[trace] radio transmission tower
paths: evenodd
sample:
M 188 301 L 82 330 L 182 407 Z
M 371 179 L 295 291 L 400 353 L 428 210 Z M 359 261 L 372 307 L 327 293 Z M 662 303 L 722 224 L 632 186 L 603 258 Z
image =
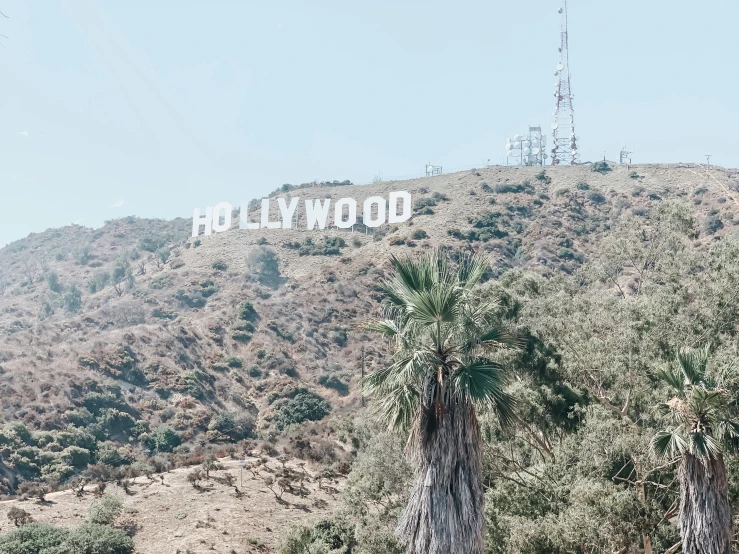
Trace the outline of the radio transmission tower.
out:
M 568 31 L 567 0 L 562 0 L 564 5 L 557 10 L 561 15 L 561 32 L 560 59 L 555 74 L 558 78 L 554 95 L 556 99 L 556 107 L 554 113 L 554 121 L 552 125 L 553 132 L 552 165 L 569 164 L 578 164 L 577 144 L 575 132 L 574 118 L 573 97 L 570 78 L 568 44 Z

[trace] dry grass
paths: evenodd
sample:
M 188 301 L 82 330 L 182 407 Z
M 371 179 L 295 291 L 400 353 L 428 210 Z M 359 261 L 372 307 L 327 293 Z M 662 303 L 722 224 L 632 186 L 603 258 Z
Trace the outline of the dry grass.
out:
M 232 474 L 235 485 L 239 487 L 239 468 L 237 460 L 222 459 L 223 470 L 213 472 L 213 479 L 203 482 L 203 489 L 197 490 L 188 482 L 187 475 L 193 470 L 183 468 L 163 474 L 164 482 L 155 474 L 151 480 L 145 477 L 134 479 L 129 494 L 114 484 L 107 485 L 106 493 L 119 496 L 124 502 L 124 513 L 121 519 L 134 523 L 138 529 L 134 537 L 137 551 L 143 554 L 158 552 L 174 553 L 179 552 L 237 554 L 256 552 L 271 552 L 287 528 L 298 523 L 309 523 L 327 516 L 336 505 L 341 483 L 323 481 L 321 491 L 315 479 L 305 483 L 306 496 L 298 496 L 286 492 L 279 502 L 262 480 L 281 468 L 279 463 L 271 462 L 266 470 L 262 468 L 259 478 L 254 478 L 248 470 L 244 470 L 242 494 L 237 496 L 233 487 L 223 483 L 225 474 Z M 95 500 L 94 485 L 88 485 L 82 499 L 70 491 L 48 494 L 44 505 L 35 500 L 0 502 L 0 510 L 6 513 L 11 507 L 19 507 L 30 513 L 35 521 L 71 528 L 83 523 L 90 503 Z M 12 522 L 3 520 L 1 533 L 14 528 Z M 256 544 L 264 544 L 265 548 L 258 548 Z

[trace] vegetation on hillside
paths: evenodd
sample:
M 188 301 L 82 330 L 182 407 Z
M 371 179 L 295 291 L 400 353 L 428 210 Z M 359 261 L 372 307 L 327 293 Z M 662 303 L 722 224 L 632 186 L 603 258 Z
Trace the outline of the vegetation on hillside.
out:
M 600 252 L 574 273 L 546 277 L 514 269 L 484 286 L 502 298 L 499 316 L 527 338 L 524 350 L 506 354 L 507 365 L 515 376 L 507 391 L 517 402 L 515 422 L 505 427 L 495 418 L 482 419 L 487 531 L 485 553 L 649 552 L 728 553 L 732 551 L 732 516 L 738 514 L 739 466 L 732 456 L 736 444 L 737 352 L 739 241 L 732 238 L 706 245 L 694 241 L 698 232 L 692 210 L 682 202 L 662 201 L 648 220 L 628 220 L 603 241 Z
M 503 349 L 488 356 L 510 377 L 501 391 L 516 403 L 507 425 L 493 413 L 478 411 L 481 489 L 475 529 L 484 529 L 485 554 L 658 553 L 680 549 L 691 554 L 706 532 L 720 538 L 716 552 L 724 553 L 739 499 L 739 464 L 733 453 L 734 408 L 739 391 L 731 370 L 737 355 L 739 248 L 736 237 L 735 177 L 722 173 L 720 186 L 687 170 L 641 167 L 635 177 L 616 165 L 602 172 L 584 168 L 557 168 L 545 171 L 490 169 L 408 183 L 418 204 L 408 224 L 380 228 L 307 234 L 303 231 L 241 232 L 192 239 L 189 221 L 115 220 L 98 231 L 75 226 L 33 235 L 0 251 L 0 410 L 4 421 L 0 435 L 0 484 L 3 494 L 43 500 L 54 490 L 72 488 L 84 495 L 99 485 L 191 465 L 206 473 L 216 456 L 247 456 L 251 461 L 284 458 L 306 463 L 305 471 L 281 469 L 270 484 L 276 509 L 305 498 L 300 480 L 346 479 L 335 514 L 315 527 L 303 521 L 281 548 L 294 553 L 401 554 L 394 530 L 418 487 L 412 464 L 404 459 L 405 431 L 383 432 L 363 406 L 358 382 L 361 369 L 378 380 L 404 350 L 362 329 L 359 324 L 380 314 L 393 268 L 387 253 L 419 260 L 439 245 L 455 265 L 473 250 L 490 262 L 479 276 L 479 297 L 501 299 L 488 316 L 522 339 L 519 350 Z M 681 491 L 708 491 L 716 502 L 708 519 L 702 505 L 681 500 Z M 684 352 L 705 353 L 696 371 L 686 370 Z M 368 408 L 382 407 L 379 395 L 363 399 Z M 30 524 L 24 515 L 15 511 L 11 526 Z M 314 185 L 316 195 L 348 192 Z M 407 390 L 422 396 L 411 378 Z

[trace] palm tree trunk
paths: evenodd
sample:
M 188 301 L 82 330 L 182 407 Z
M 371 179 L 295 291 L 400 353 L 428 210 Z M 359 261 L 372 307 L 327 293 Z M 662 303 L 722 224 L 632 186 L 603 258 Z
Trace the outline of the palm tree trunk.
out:
M 681 490 L 679 526 L 682 539 L 682 554 L 731 554 L 732 524 L 728 494 L 728 481 L 723 456 L 719 455 L 714 458 L 704 461 L 686 452 L 683 458 L 680 474 Z
M 441 412 L 428 397 L 410 437 L 409 448 L 416 470 L 415 481 L 408 504 L 398 524 L 397 533 L 399 540 L 406 548 L 407 554 L 484 554 L 484 494 L 482 480 L 482 453 L 480 432 L 473 405 L 444 398 Z

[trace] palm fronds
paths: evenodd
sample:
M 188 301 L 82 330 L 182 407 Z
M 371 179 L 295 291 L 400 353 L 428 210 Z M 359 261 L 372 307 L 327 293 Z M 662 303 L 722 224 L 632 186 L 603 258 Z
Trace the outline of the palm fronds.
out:
M 685 380 L 684 374 L 669 370 L 661 369 L 655 372 L 655 376 L 667 384 L 679 394 L 683 394 L 684 390 Z
M 708 359 L 708 353 L 709 347 L 707 346 L 700 349 L 681 348 L 677 355 L 677 361 L 687 383 L 691 385 L 697 385 L 704 381 L 706 371 L 706 367 Z
M 448 401 L 473 403 L 481 408 L 493 408 L 499 415 L 502 422 L 509 423 L 512 417 L 513 401 L 505 392 L 504 369 L 489 356 L 497 349 L 519 346 L 520 340 L 498 323 L 497 314 L 499 303 L 494 295 L 482 296 L 473 289 L 488 268 L 488 260 L 476 254 L 461 253 L 454 263 L 445 253 L 435 251 L 416 259 L 391 257 L 394 274 L 380 286 L 385 296 L 385 318 L 367 323 L 364 328 L 387 337 L 394 342 L 394 360 L 391 365 L 365 378 L 362 385 L 366 393 L 373 397 L 378 412 L 389 425 L 408 424 L 404 409 L 394 410 L 390 398 L 394 398 L 407 408 L 412 397 L 415 407 Z M 433 386 L 423 386 L 429 379 L 434 382 Z M 436 398 L 425 398 L 433 393 Z
M 372 406 L 372 410 L 379 419 L 385 422 L 389 430 L 393 431 L 406 432 L 411 428 L 419 410 L 420 402 L 420 394 L 418 389 L 412 385 L 406 384 L 384 389 L 382 395 L 378 395 Z
M 674 395 L 671 399 L 658 405 L 657 411 L 673 425 L 656 433 L 652 441 L 652 447 L 655 453 L 661 456 L 671 456 L 689 454 L 703 460 L 714 459 L 723 452 L 739 450 L 739 412 L 735 403 L 724 386 L 736 378 L 734 365 L 719 372 L 717 380 L 708 372 L 709 346 L 698 349 L 683 348 L 676 354 L 675 370 L 662 369 L 655 373 L 657 378 L 668 385 Z
M 479 406 L 491 408 L 496 411 L 501 422 L 504 426 L 512 423 L 515 404 L 513 397 L 506 393 L 504 389 L 507 380 L 504 374 L 504 369 L 501 365 L 489 360 L 477 359 L 466 364 L 459 366 L 451 376 L 455 393 L 471 400 Z
M 670 458 L 681 455 L 687 450 L 687 443 L 676 429 L 659 430 L 653 438 L 651 444 L 654 451 L 657 455 L 667 458 Z

